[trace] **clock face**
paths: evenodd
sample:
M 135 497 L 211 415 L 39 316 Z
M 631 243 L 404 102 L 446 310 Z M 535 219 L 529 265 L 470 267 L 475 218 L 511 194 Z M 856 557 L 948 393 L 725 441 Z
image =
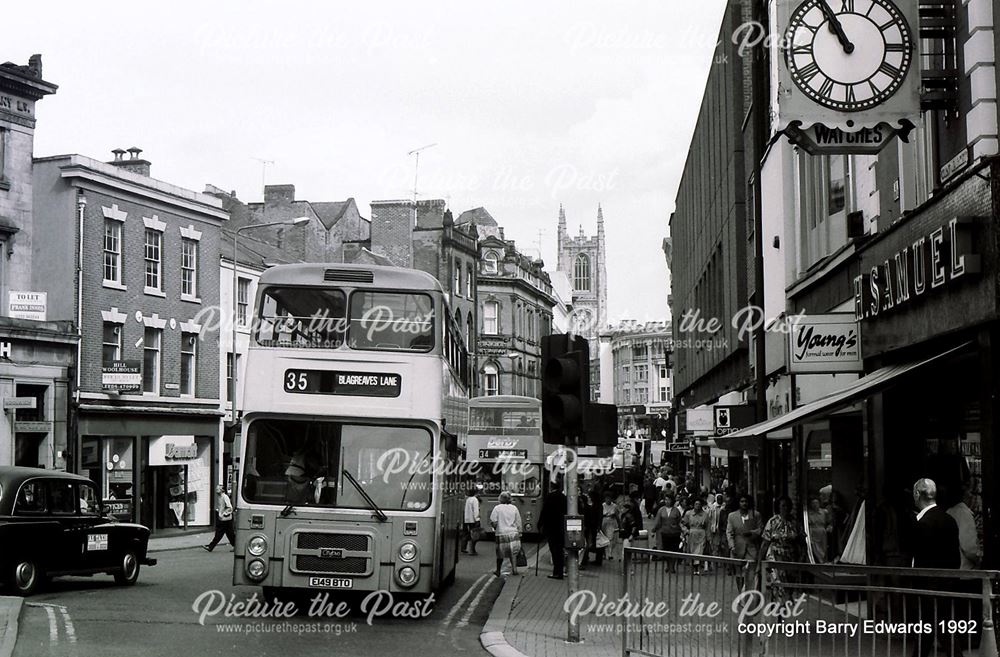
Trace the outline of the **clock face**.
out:
M 912 62 L 913 44 L 910 30 L 905 18 L 891 0 L 805 0 L 792 14 L 786 34 L 785 59 L 793 81 L 804 94 L 820 105 L 837 111 L 854 112 L 871 109 L 885 102 L 898 90 L 906 78 Z

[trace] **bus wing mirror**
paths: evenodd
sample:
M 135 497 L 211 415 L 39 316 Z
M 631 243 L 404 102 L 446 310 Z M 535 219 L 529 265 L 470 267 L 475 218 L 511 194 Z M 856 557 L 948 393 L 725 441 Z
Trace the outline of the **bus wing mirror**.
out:
M 454 453 L 458 451 L 459 448 L 458 443 L 458 436 L 442 429 L 442 434 L 444 437 L 445 450 L 450 453 Z

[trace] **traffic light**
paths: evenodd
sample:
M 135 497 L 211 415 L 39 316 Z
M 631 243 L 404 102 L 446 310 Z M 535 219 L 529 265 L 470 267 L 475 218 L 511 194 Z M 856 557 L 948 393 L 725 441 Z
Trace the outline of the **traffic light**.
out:
M 556 334 L 542 337 L 542 425 L 544 442 L 551 444 L 565 444 L 567 438 L 579 438 L 583 436 L 586 425 L 586 409 L 589 399 L 589 372 L 590 360 L 589 343 L 584 337 Z

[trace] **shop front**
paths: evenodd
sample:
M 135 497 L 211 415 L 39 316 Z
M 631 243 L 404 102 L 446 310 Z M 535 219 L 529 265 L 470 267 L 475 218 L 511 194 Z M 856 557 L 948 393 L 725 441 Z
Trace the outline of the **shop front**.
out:
M 206 527 L 213 524 L 213 492 L 217 477 L 214 465 L 217 461 L 219 413 L 200 409 L 189 409 L 182 415 L 164 408 L 140 409 L 83 404 L 80 415 L 80 472 L 97 483 L 102 499 L 114 515 L 123 521 L 140 522 L 156 532 Z
M 810 501 L 829 512 L 834 529 L 825 558 L 899 567 L 911 563 L 909 530 L 914 515 L 912 489 L 918 478 L 932 478 L 938 486 L 938 502 L 976 534 L 976 565 L 995 569 L 1000 563 L 1000 535 L 989 510 L 997 489 L 994 453 L 1000 409 L 1000 301 L 998 297 L 997 217 L 994 187 L 997 165 L 981 166 L 908 217 L 859 245 L 855 255 L 806 292 L 789 301 L 807 313 L 827 313 L 852 307 L 860 335 L 863 375 L 780 415 L 730 436 L 734 441 L 765 437 L 770 452 L 787 453 L 788 470 L 770 472 L 771 479 L 785 478 L 792 471 L 794 498 L 808 523 Z

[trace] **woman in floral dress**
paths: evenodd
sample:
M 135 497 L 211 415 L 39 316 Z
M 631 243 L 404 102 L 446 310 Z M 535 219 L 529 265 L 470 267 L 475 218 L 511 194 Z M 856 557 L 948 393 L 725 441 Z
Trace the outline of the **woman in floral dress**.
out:
M 803 539 L 803 533 L 793 514 L 791 498 L 783 495 L 778 501 L 778 513 L 770 518 L 765 525 L 762 534 L 762 544 L 760 554 L 760 558 L 770 561 L 795 562 L 799 560 L 800 550 L 800 545 Z M 780 572 L 774 568 L 768 568 L 767 576 L 770 583 L 775 586 L 781 582 Z M 775 595 L 780 595 L 781 587 L 776 587 Z

